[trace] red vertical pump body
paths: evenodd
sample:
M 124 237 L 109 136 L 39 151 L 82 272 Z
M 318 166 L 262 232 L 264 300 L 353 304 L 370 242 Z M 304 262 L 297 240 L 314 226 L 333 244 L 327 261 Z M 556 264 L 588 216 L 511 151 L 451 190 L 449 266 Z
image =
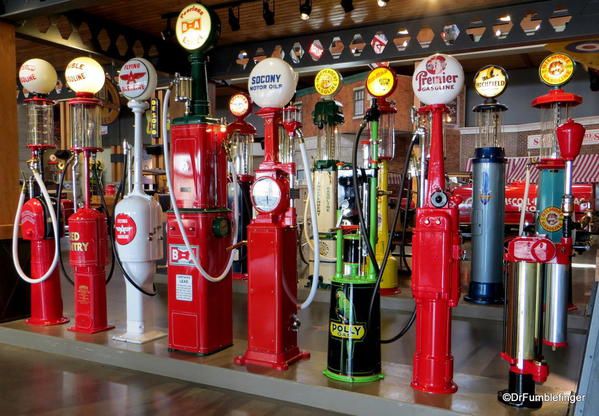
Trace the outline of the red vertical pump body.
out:
M 71 265 L 74 271 L 75 325 L 68 329 L 75 332 L 92 333 L 104 331 L 113 328 L 108 322 L 107 317 L 106 286 L 105 268 L 108 259 L 107 254 L 108 246 L 107 219 L 105 214 L 87 206 L 80 209 L 69 218 L 70 252 L 69 256 Z
M 452 393 L 458 390 L 453 380 L 453 357 L 451 353 L 451 308 L 457 305 L 459 298 L 459 273 L 461 250 L 461 240 L 459 232 L 459 217 L 458 206 L 460 201 L 455 197 L 448 195 L 445 185 L 445 177 L 443 155 L 443 117 L 448 108 L 443 103 L 419 108 L 420 115 L 431 115 L 430 152 L 427 188 L 423 206 L 417 209 L 413 240 L 412 290 L 416 305 L 416 347 L 414 355 L 412 387 L 418 390 L 434 393 Z
M 221 130 L 220 125 L 205 123 L 187 124 L 182 118 L 181 124 L 172 124 L 171 136 L 174 196 L 182 214 L 182 221 L 196 259 L 211 276 L 220 275 L 227 266 L 231 236 L 232 213 L 227 207 L 227 157 L 225 148 L 226 132 Z M 232 345 L 232 280 L 230 275 L 218 282 L 211 282 L 205 279 L 195 266 L 187 249 L 173 212 L 168 213 L 168 327 L 168 349 L 200 354 L 210 354 Z
M 264 119 L 265 158 L 256 171 L 254 187 L 262 181 L 274 181 L 280 190 L 280 200 L 275 208 L 268 212 L 261 211 L 254 199 L 252 202 L 258 213 L 248 227 L 248 343 L 246 353 L 236 358 L 235 362 L 240 365 L 256 365 L 270 367 L 280 370 L 286 370 L 289 365 L 301 359 L 309 358 L 309 353 L 300 350 L 297 341 L 297 332 L 300 324 L 296 317 L 297 309 L 297 260 L 296 255 L 297 243 L 296 212 L 290 201 L 293 192 L 289 178 L 296 173 L 295 163 L 280 163 L 278 154 L 279 142 L 279 130 L 281 126 L 282 110 L 278 108 L 263 108 L 255 114 Z
M 21 234 L 23 239 L 30 241 L 31 253 L 31 277 L 36 279 L 44 275 L 51 265 L 54 256 L 55 244 L 54 236 L 50 235 L 52 228 L 48 222 L 47 209 L 55 209 L 51 207 L 46 207 L 44 200 L 40 198 L 31 198 L 24 205 L 21 214 Z M 31 316 L 25 321 L 32 325 L 53 325 L 66 323 L 70 320 L 63 316 L 63 304 L 61 295 L 60 272 L 57 267 L 52 274 L 43 282 L 31 285 Z

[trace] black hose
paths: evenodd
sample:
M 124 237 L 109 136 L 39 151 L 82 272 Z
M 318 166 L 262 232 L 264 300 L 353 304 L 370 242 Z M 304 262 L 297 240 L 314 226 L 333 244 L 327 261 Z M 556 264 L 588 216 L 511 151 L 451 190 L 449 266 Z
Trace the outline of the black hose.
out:
M 60 223 L 62 213 L 61 204 L 61 198 L 64 181 L 67 171 L 74 158 L 75 157 L 69 157 L 66 162 L 64 169 L 60 177 L 57 192 L 57 218 Z M 74 280 L 69 275 L 66 270 L 63 259 L 61 249 L 61 240 L 60 235 L 57 241 L 58 243 L 59 257 L 61 269 L 65 278 L 70 284 L 74 286 Z
M 104 193 L 104 188 L 97 171 L 97 164 L 95 164 L 91 169 L 98 188 L 98 192 L 100 197 L 102 207 L 105 212 L 107 217 L 108 233 L 111 237 L 113 236 L 113 222 L 112 218 L 109 214 L 108 208 L 105 200 Z M 111 259 L 111 265 L 109 273 L 105 283 L 107 285 L 111 280 L 114 274 L 116 259 L 114 247 L 114 239 L 112 237 L 111 241 L 112 250 Z M 116 199 L 114 204 L 116 206 Z M 114 211 L 114 205 L 113 207 L 113 213 Z
M 115 214 L 116 205 L 122 197 L 124 191 L 127 168 L 127 161 L 125 157 L 123 175 L 114 203 L 112 217 L 109 216 L 110 233 L 113 261 L 115 259 L 121 269 L 126 280 L 137 290 L 143 294 L 151 297 L 156 296 L 158 292 L 154 283 L 153 284 L 153 291 L 149 292 L 137 284 L 127 273 L 122 263 L 117 249 L 116 248 L 116 242 L 114 234 L 113 218 Z M 106 205 L 103 189 L 102 185 L 100 191 L 102 203 L 105 207 Z M 94 169 L 94 174 L 100 187 L 101 183 L 98 179 L 97 173 Z
M 404 215 L 402 223 L 402 227 L 400 247 L 400 255 L 401 259 L 406 271 L 411 275 L 411 269 L 407 262 L 407 256 L 405 250 L 405 244 L 407 229 L 408 215 L 410 211 L 411 202 L 412 184 L 411 179 L 406 182 L 408 183 L 406 195 L 406 206 L 404 211 Z M 406 177 L 402 177 L 402 188 L 405 181 Z
M 359 190 L 357 180 L 357 155 L 360 138 L 366 126 L 367 121 L 378 119 L 378 109 L 374 105 L 366 116 L 359 129 L 355 139 L 352 157 L 352 171 L 354 191 L 358 198 L 356 205 L 361 226 L 364 231 L 363 235 L 369 256 L 376 274 L 377 278 L 370 302 L 368 315 L 367 326 L 370 327 L 372 319 L 372 313 L 384 271 L 391 252 L 392 244 L 392 238 L 389 239 L 380 268 L 377 262 L 375 253 L 367 234 L 363 212 L 363 208 L 359 199 Z M 405 335 L 412 325 L 415 319 L 416 310 L 415 307 L 409 320 L 399 333 L 390 339 L 379 341 L 382 343 L 387 343 L 395 341 Z M 415 141 L 415 136 L 410 142 L 406 156 L 402 178 L 406 178 L 408 172 L 410 156 L 412 152 Z M 396 228 L 397 223 L 401 209 L 401 202 L 404 187 L 401 185 L 399 193 L 399 202 L 395 210 L 392 229 Z M 372 109 L 374 114 L 370 114 Z

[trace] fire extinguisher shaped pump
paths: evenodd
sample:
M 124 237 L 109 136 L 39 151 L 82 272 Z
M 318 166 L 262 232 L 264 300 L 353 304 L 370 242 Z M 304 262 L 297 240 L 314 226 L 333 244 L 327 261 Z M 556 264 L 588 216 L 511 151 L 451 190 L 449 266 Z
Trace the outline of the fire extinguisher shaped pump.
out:
M 235 359 L 236 364 L 265 366 L 284 371 L 296 361 L 310 357 L 309 353 L 301 351 L 297 344 L 297 334 L 300 324 L 297 314 L 297 218 L 294 200 L 299 197 L 296 185 L 296 166 L 293 161 L 294 145 L 298 140 L 305 172 L 311 172 L 301 130 L 300 113 L 295 107 L 283 108 L 294 95 L 298 77 L 289 64 L 279 58 L 267 58 L 255 66 L 249 77 L 248 88 L 253 101 L 262 108 L 257 113 L 264 121 L 264 160 L 256 171 L 256 179 L 251 189 L 252 202 L 257 212 L 248 229 L 248 345 L 245 353 Z M 306 182 L 310 199 L 312 218 L 317 218 L 316 208 L 310 175 L 306 175 Z M 318 279 L 313 279 L 308 299 L 298 307 L 305 309 L 312 303 L 318 286 Z M 318 221 L 313 221 L 314 246 L 318 246 Z M 319 256 L 316 252 L 314 265 L 315 275 L 319 275 Z M 269 320 L 273 324 L 265 325 L 265 320 Z
M 581 102 L 581 97 L 563 91 L 559 87 L 567 82 L 573 74 L 574 62 L 566 54 L 552 54 L 542 62 L 539 73 L 544 83 L 556 87 L 547 94 L 533 100 L 533 106 L 541 108 L 544 116 L 541 125 L 541 157 L 538 167 L 541 171 L 537 207 L 543 206 L 536 235 L 520 236 L 509 241 L 506 256 L 506 297 L 503 347 L 501 357 L 510 364 L 508 389 L 498 392 L 498 400 L 513 407 L 540 408 L 543 402 L 535 398 L 535 383 L 542 383 L 548 378 L 549 368 L 542 355 L 543 344 L 555 349 L 567 346 L 567 318 L 570 270 L 573 246 L 572 235 L 573 224 L 572 163 L 580 152 L 585 131 L 583 126 L 566 117 L 568 108 Z M 556 242 L 554 233 L 561 230 L 561 238 Z M 560 197 L 557 193 L 561 194 L 561 203 L 554 201 Z M 561 205 L 561 210 L 553 205 Z M 563 221 L 559 218 L 563 212 Z
M 233 164 L 229 163 L 234 184 L 233 213 L 227 206 L 227 127 L 209 115 L 209 103 L 207 94 L 206 53 L 215 43 L 220 30 L 220 23 L 216 14 L 201 4 L 193 3 L 180 12 L 176 25 L 177 38 L 180 44 L 190 52 L 192 77 L 177 77 L 164 96 L 162 129 L 166 174 L 171 200 L 171 212 L 167 214 L 168 272 L 169 299 L 168 304 L 168 349 L 205 355 L 219 351 L 232 345 L 232 288 L 231 269 L 234 259 L 232 247 L 236 245 L 238 208 L 237 179 Z M 174 87 L 175 100 L 185 102 L 185 115 L 171 122 L 171 159 L 168 142 L 168 113 L 170 95 Z M 198 22 L 198 25 L 189 25 L 189 21 Z
M 158 202 L 143 192 L 143 144 L 142 140 L 143 122 L 143 115 L 149 106 L 147 102 L 154 92 L 157 81 L 156 71 L 150 62 L 141 58 L 134 58 L 125 63 L 121 69 L 119 79 L 119 86 L 122 93 L 129 100 L 128 105 L 133 111 L 135 120 L 134 151 L 134 171 L 133 190 L 117 203 L 114 214 L 113 248 L 116 252 L 116 258 L 121 266 L 126 281 L 127 328 L 125 333 L 112 337 L 116 340 L 137 343 L 144 343 L 165 336 L 165 333 L 152 329 L 153 319 L 152 305 L 149 298 L 157 293 L 153 283 L 153 276 L 155 272 L 155 262 L 162 258 L 163 247 L 162 226 L 162 210 Z
M 250 187 L 254 180 L 253 163 L 253 153 L 252 148 L 256 131 L 255 127 L 244 119 L 252 112 L 252 105 L 250 97 L 242 92 L 232 96 L 229 102 L 229 110 L 237 119 L 227 126 L 227 130 L 231 153 L 234 158 L 234 162 L 240 194 L 238 203 L 239 207 L 238 229 L 237 234 L 236 260 L 233 264 L 233 279 L 247 279 L 247 228 L 252 218 L 252 206 L 250 194 Z
M 77 158 L 81 155 L 83 160 L 83 207 L 78 209 L 69 219 L 70 262 L 74 271 L 75 325 L 68 329 L 75 332 L 94 333 L 114 328 L 107 322 L 106 288 L 105 267 L 107 262 L 108 240 L 107 220 L 106 213 L 91 208 L 91 194 L 90 161 L 95 162 L 96 153 L 103 150 L 101 140 L 101 101 L 93 96 L 104 86 L 105 76 L 102 66 L 91 58 L 82 57 L 73 59 L 67 66 L 65 76 L 68 86 L 76 93 L 76 97 L 68 101 L 72 127 L 72 136 L 71 151 L 75 153 Z
M 474 158 L 472 162 L 473 170 L 473 188 L 471 224 L 472 234 L 472 269 L 468 295 L 464 297 L 466 301 L 479 304 L 503 304 L 504 298 L 503 274 L 504 232 L 505 189 L 505 160 L 504 141 L 502 131 L 502 114 L 508 108 L 495 99 L 504 92 L 508 81 L 507 73 L 503 68 L 495 65 L 489 65 L 480 69 L 475 76 L 474 85 L 476 92 L 486 100 L 473 108 L 477 118 L 478 130 L 476 138 Z
M 55 205 L 50 196 L 43 180 L 43 165 L 44 151 L 55 148 L 54 134 L 53 101 L 46 99 L 47 95 L 55 86 L 57 78 L 55 69 L 46 61 L 39 59 L 30 59 L 21 66 L 19 73 L 20 83 L 34 96 L 26 100 L 28 129 L 27 134 L 27 146 L 31 151 L 31 158 L 28 162 L 33 177 L 24 182 L 15 216 L 13 232 L 12 252 L 15 269 L 22 279 L 31 284 L 31 316 L 26 322 L 32 325 L 51 325 L 67 323 L 68 319 L 63 316 L 63 306 L 60 285 L 60 273 L 57 267 L 60 255 L 59 242 L 62 232 Z M 20 266 L 18 254 L 19 225 L 23 239 L 31 241 L 31 277 L 27 276 Z M 29 186 L 29 198 L 25 203 L 27 182 Z
M 460 200 L 449 193 L 445 183 L 443 145 L 443 120 L 448 109 L 446 105 L 460 94 L 464 81 L 463 69 L 456 59 L 447 55 L 435 54 L 423 60 L 415 69 L 412 84 L 415 95 L 424 105 L 417 111 L 431 118 L 428 174 L 423 205 L 417 209 L 413 237 L 412 290 L 416 305 L 416 347 L 414 355 L 412 385 L 414 389 L 432 393 L 453 393 L 458 389 L 453 380 L 453 357 L 451 353 L 451 308 L 457 305 L 459 298 L 459 268 L 461 253 L 458 207 Z

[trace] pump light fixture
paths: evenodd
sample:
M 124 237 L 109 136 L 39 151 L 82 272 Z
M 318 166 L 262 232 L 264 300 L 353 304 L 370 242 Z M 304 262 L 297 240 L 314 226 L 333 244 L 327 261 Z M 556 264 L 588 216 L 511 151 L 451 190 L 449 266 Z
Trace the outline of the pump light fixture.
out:
M 300 0 L 300 4 L 299 8 L 300 14 L 300 18 L 305 21 L 309 20 L 312 9 L 312 0 L 303 0 L 305 1 Z
M 230 7 L 228 10 L 228 19 L 229 25 L 232 31 L 236 31 L 240 30 L 240 9 L 238 5 L 236 9 L 236 13 L 235 14 L 234 7 Z
M 263 18 L 267 26 L 269 26 L 274 25 L 275 21 L 275 4 L 274 0 L 273 0 L 272 9 L 272 11 L 270 7 L 270 0 L 263 0 Z
M 354 10 L 353 1 L 351 0 L 341 0 L 341 2 L 340 3 L 343 8 L 345 13 L 348 13 Z
M 377 0 L 377 3 L 379 7 L 386 7 L 389 1 L 390 0 Z

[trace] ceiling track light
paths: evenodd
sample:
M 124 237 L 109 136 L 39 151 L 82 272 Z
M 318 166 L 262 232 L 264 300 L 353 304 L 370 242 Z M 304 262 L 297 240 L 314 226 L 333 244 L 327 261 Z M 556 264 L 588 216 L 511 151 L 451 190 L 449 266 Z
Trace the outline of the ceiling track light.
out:
M 275 4 L 274 0 L 272 2 L 272 9 L 271 11 L 270 4 L 270 0 L 263 0 L 263 18 L 267 26 L 269 26 L 274 25 L 275 21 Z
M 240 30 L 240 8 L 238 5 L 236 8 L 236 14 L 233 6 L 228 9 L 228 19 L 229 25 L 232 31 L 234 32 Z
M 380 7 L 386 7 L 389 1 L 390 0 L 377 0 L 377 5 Z
M 303 0 L 305 1 L 300 0 L 300 4 L 299 8 L 300 14 L 300 18 L 305 21 L 309 20 L 312 9 L 312 0 Z
M 345 13 L 348 13 L 354 10 L 353 1 L 351 0 L 341 0 L 341 2 L 340 3 L 343 8 Z

